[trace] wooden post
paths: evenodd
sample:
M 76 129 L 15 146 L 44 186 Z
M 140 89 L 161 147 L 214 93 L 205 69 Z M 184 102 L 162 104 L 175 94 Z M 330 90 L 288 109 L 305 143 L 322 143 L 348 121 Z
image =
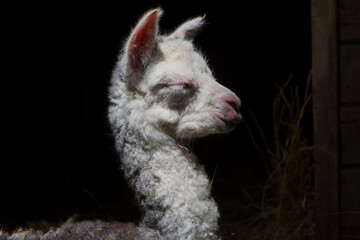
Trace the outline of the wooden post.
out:
M 314 152 L 315 168 L 315 192 L 316 196 L 315 200 L 317 233 L 316 240 L 339 240 L 339 174 L 338 170 L 339 158 L 339 90 L 338 57 L 338 23 L 337 0 L 311 0 L 312 36 L 312 52 L 313 106 L 314 143 L 317 148 Z

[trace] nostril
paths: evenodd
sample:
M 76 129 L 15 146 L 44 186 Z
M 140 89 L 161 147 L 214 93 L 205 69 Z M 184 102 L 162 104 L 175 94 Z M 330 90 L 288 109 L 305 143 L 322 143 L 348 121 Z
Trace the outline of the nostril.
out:
M 231 101 L 232 102 L 227 102 L 233 109 L 238 110 L 238 107 L 236 103 Z
M 230 105 L 236 112 L 239 112 L 240 110 L 240 99 L 234 97 L 230 98 L 224 99 L 226 103 Z

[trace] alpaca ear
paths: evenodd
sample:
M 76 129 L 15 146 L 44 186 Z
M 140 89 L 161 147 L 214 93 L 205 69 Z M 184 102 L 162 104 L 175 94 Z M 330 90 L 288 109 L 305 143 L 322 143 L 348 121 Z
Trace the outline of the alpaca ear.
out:
M 162 13 L 162 9 L 158 8 L 149 11 L 142 16 L 136 26 L 133 30 L 127 42 L 126 49 L 129 64 L 131 69 L 133 73 L 141 73 L 150 59 L 152 51 L 156 44 L 156 40 L 158 29 L 158 20 Z
M 204 17 L 199 17 L 189 20 L 185 22 L 176 29 L 170 36 L 171 38 L 176 39 L 183 39 L 190 40 L 194 38 L 194 37 L 197 33 L 204 23 L 205 17 L 206 15 L 202 16 Z

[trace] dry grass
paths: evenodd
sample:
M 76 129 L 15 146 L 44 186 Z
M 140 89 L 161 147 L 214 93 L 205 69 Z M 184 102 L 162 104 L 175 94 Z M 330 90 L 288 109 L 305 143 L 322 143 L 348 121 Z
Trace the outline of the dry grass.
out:
M 263 151 L 256 142 L 250 130 L 250 134 L 255 144 L 266 160 L 267 168 L 269 176 L 262 190 L 262 195 L 259 205 L 259 212 L 253 217 L 247 220 L 248 236 L 243 239 L 274 240 L 298 240 L 313 239 L 314 232 L 313 213 L 313 162 L 311 156 L 313 148 L 310 137 L 303 133 L 302 123 L 311 98 L 309 91 L 310 81 L 310 74 L 302 97 L 300 95 L 298 86 L 290 86 L 291 76 L 283 86 L 277 86 L 278 92 L 275 98 L 273 106 L 273 146 L 270 145 L 256 119 L 254 114 L 250 113 L 257 127 L 263 142 L 266 147 L 266 151 Z

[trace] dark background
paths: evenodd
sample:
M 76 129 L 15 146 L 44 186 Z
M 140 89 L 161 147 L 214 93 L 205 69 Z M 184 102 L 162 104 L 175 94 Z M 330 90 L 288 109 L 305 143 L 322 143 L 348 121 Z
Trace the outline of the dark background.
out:
M 85 4 L 17 5 L 4 7 L 3 51 L 6 62 L 2 80 L 2 97 L 3 139 L 0 171 L 1 177 L 0 228 L 11 230 L 19 226 L 35 226 L 39 221 L 46 225 L 60 223 L 77 213 L 79 220 L 100 218 L 108 220 L 135 221 L 139 216 L 132 195 L 119 171 L 113 142 L 106 117 L 107 92 L 110 76 L 120 49 L 138 18 L 148 9 L 161 6 L 165 11 L 160 23 L 161 32 L 168 32 L 189 18 L 206 14 L 206 25 L 194 42 L 207 57 L 218 81 L 232 90 L 241 98 L 243 117 L 257 140 L 261 141 L 248 110 L 254 113 L 268 140 L 272 141 L 272 105 L 277 89 L 273 83 L 283 84 L 291 74 L 294 82 L 304 86 L 310 66 L 310 4 L 308 0 L 278 1 L 255 1 L 228 2 L 194 1 L 171 2 L 167 1 L 132 1 L 115 4 Z M 265 161 L 253 145 L 249 136 L 247 127 L 242 122 L 231 134 L 220 136 L 214 136 L 201 140 L 195 148 L 202 162 L 206 164 L 210 178 L 216 170 L 213 186 L 213 192 L 222 212 L 222 221 L 239 221 L 251 211 L 251 199 L 248 195 L 260 188 L 266 178 Z M 311 123 L 307 129 L 311 132 Z

